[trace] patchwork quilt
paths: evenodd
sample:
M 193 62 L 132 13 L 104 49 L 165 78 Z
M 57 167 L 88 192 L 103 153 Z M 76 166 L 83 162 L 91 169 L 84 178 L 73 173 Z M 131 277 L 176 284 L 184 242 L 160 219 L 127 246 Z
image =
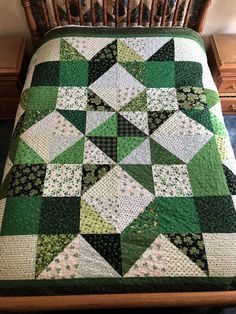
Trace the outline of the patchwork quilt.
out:
M 223 119 L 218 95 L 209 70 L 203 43 L 198 34 L 191 30 L 167 28 L 155 29 L 87 29 L 71 27 L 64 27 L 50 32 L 32 58 L 17 115 L 2 184 L 0 206 L 0 295 L 80 294 L 85 293 L 226 290 L 236 289 L 236 164 Z

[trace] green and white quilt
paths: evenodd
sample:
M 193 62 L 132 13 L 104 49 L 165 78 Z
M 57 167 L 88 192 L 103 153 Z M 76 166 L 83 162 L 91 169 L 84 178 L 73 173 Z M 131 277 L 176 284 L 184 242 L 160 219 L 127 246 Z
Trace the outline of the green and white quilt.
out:
M 0 294 L 5 295 L 101 293 L 105 292 L 132 292 L 226 290 L 236 289 L 236 165 L 228 134 L 225 128 L 217 91 L 210 73 L 202 40 L 197 33 L 187 29 L 89 29 L 66 27 L 49 32 L 42 45 L 33 56 L 18 111 L 9 154 L 6 164 L 1 192 L 0 209 Z

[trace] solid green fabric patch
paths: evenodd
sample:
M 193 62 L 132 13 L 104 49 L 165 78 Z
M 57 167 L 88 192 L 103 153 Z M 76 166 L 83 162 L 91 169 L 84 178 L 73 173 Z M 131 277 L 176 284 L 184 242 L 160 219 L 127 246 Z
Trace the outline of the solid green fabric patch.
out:
M 79 130 L 83 133 L 85 134 L 86 124 L 86 111 L 73 110 L 57 110 L 59 113 L 63 115 L 66 119 L 67 120 L 71 123 Z
M 146 63 L 147 78 L 146 86 L 149 88 L 168 88 L 175 87 L 175 62 L 169 61 L 158 62 L 154 61 L 151 61 Z
M 206 196 L 204 197 L 198 197 L 194 198 L 197 210 L 201 228 L 201 231 L 207 233 L 236 233 L 236 213 L 233 202 L 231 196 Z
M 117 140 L 117 158 L 118 162 L 122 161 L 122 159 L 123 159 L 136 148 L 143 142 L 144 142 L 145 138 L 143 137 L 118 137 Z
M 24 101 L 21 102 L 21 106 L 25 109 L 29 110 L 33 110 L 37 111 L 42 110 L 47 110 L 54 109 L 56 105 L 57 98 L 58 92 L 58 87 L 50 86 L 38 86 L 36 87 L 32 87 L 28 89 L 24 92 L 25 96 L 24 97 Z
M 200 233 L 201 231 L 194 201 L 194 199 L 190 197 L 157 197 L 156 200 L 156 209 L 158 213 L 159 217 L 159 223 L 160 233 Z
M 31 86 L 59 86 L 60 80 L 59 76 L 60 70 L 60 62 L 58 61 L 53 61 L 49 62 L 44 62 L 35 66 L 35 69 L 33 75 Z M 50 73 L 50 75 L 47 74 Z
M 79 233 L 79 223 L 80 201 L 80 197 L 66 197 L 62 198 L 58 197 L 44 197 L 43 200 L 41 212 L 39 231 L 39 234 L 75 234 Z
M 4 212 L 3 220 L 1 230 L 1 235 L 23 235 L 38 234 L 39 226 L 40 215 L 41 211 L 42 199 L 41 197 L 15 197 L 7 199 L 6 206 Z
M 187 61 L 177 61 L 174 63 L 175 69 L 175 84 L 173 84 L 177 87 L 190 86 L 197 87 L 201 87 L 203 86 L 202 79 L 202 66 L 200 63 Z
M 59 67 L 60 74 L 59 75 L 59 80 L 58 85 L 61 86 L 87 86 L 88 82 L 88 62 L 86 61 L 61 61 Z
M 192 189 L 194 196 L 207 196 L 228 195 L 230 194 L 227 185 L 221 162 L 220 156 L 216 144 L 214 136 L 191 160 L 188 165 L 188 171 Z

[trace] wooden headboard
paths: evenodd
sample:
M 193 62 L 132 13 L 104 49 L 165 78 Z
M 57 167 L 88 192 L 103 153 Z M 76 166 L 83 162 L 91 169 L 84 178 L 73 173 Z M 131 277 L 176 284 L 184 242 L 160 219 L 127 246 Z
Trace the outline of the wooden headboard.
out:
M 212 0 L 21 0 L 24 8 L 29 28 L 31 32 L 33 41 L 36 42 L 50 29 L 57 26 L 67 25 L 98 26 L 121 27 L 139 26 L 154 27 L 166 26 L 170 27 L 174 27 L 178 26 L 191 28 L 200 33 L 202 32 L 205 22 L 208 10 Z

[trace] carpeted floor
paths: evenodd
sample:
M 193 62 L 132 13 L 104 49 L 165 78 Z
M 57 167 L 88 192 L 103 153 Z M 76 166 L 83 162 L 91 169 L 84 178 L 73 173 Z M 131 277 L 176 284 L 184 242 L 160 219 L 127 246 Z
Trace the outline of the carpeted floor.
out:
M 14 122 L 13 120 L 9 120 L 3 121 L 0 120 L 0 181 L 1 183 L 5 160 L 8 152 L 10 139 Z M 179 309 L 175 308 L 169 309 L 148 309 L 148 312 L 153 313 L 163 314 L 170 313 L 181 313 L 202 314 L 236 314 L 236 308 L 183 308 Z M 225 116 L 225 120 L 226 126 L 229 132 L 232 145 L 236 156 L 236 115 L 234 116 Z M 123 312 L 128 313 L 136 313 L 137 309 L 130 310 L 126 309 L 128 310 L 123 310 Z M 85 313 L 96 313 L 100 313 L 97 311 L 88 311 Z M 48 313 L 47 311 L 43 313 Z

